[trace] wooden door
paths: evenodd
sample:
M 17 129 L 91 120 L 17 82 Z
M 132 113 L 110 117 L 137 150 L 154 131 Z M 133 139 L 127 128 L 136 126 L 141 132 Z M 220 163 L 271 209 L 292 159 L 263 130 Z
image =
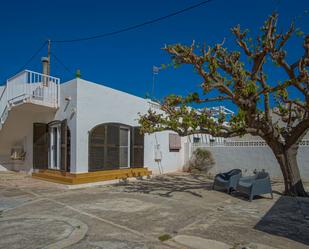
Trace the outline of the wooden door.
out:
M 131 132 L 131 168 L 139 168 L 144 167 L 144 135 L 140 133 L 140 128 L 138 127 L 132 127 Z
M 48 149 L 49 145 L 48 138 L 48 125 L 43 123 L 34 123 L 33 128 L 33 168 L 36 169 L 47 169 L 48 167 Z

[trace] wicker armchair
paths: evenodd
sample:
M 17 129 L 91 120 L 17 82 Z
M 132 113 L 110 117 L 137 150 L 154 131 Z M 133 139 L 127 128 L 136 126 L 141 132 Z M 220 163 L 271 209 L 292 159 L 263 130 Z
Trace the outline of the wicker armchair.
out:
M 271 196 L 272 199 L 273 197 L 272 189 L 271 185 L 270 178 L 268 173 L 264 171 L 256 173 L 254 176 L 242 177 L 241 177 L 236 188 L 237 191 L 241 193 L 247 194 L 249 197 L 249 201 L 253 200 L 254 196 L 264 194 L 268 194 L 268 192 Z
M 242 173 L 240 169 L 234 169 L 225 173 L 221 173 L 216 175 L 214 179 L 213 187 L 213 190 L 217 187 L 221 188 L 226 190 L 228 194 L 233 190 L 235 190 L 237 186 L 238 182 L 241 177 Z

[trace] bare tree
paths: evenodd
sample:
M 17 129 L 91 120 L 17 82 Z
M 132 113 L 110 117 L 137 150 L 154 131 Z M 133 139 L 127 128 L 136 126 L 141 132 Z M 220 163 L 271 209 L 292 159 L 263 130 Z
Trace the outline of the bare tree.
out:
M 201 91 L 192 93 L 185 97 L 173 95 L 167 96 L 161 104 L 162 114 L 149 109 L 148 114 L 140 116 L 140 122 L 143 132 L 148 133 L 164 130 L 172 130 L 183 136 L 199 133 L 204 133 L 222 137 L 242 136 L 247 133 L 264 139 L 273 152 L 280 166 L 283 175 L 285 186 L 285 193 L 289 195 L 302 196 L 307 196 L 303 186 L 297 162 L 297 154 L 299 143 L 305 135 L 309 127 L 309 35 L 304 37 L 304 53 L 300 58 L 291 64 L 287 60 L 286 43 L 296 32 L 293 22 L 286 32 L 281 33 L 277 31 L 278 14 L 274 13 L 265 21 L 260 33 L 254 40 L 248 35 L 249 31 L 242 31 L 239 25 L 231 29 L 231 30 L 241 51 L 229 51 L 224 46 L 224 42 L 211 47 L 202 46 L 201 48 L 193 42 L 191 46 L 187 46 L 180 44 L 166 46 L 164 50 L 170 54 L 174 65 L 188 64 L 193 66 L 194 70 L 204 80 L 200 85 Z M 228 119 L 221 113 L 217 119 L 213 118 L 209 109 L 205 108 L 205 103 L 212 102 L 220 102 L 225 103 L 230 102 L 238 108 L 237 113 Z M 275 82 L 268 79 L 265 70 L 272 66 L 281 68 L 287 76 Z M 215 91 L 215 97 L 209 97 L 209 93 Z M 300 98 L 293 98 L 291 93 L 296 93 Z M 246 56 L 249 62 L 243 63 Z M 203 108 L 196 108 L 199 104 Z

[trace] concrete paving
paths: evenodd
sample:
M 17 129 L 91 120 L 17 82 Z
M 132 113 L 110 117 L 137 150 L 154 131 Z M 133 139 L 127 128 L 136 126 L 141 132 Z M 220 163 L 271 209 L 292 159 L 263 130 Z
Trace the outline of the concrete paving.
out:
M 281 196 L 282 184 L 277 182 L 272 184 L 275 191 L 274 200 L 266 196 L 257 198 L 252 202 L 248 202 L 246 198 L 237 194 L 231 195 L 221 192 L 211 190 L 211 181 L 201 175 L 173 174 L 146 180 L 77 189 L 67 189 L 60 185 L 33 179 L 27 175 L 12 173 L 0 173 L 0 248 L 90 248 L 123 249 L 127 248 L 152 249 L 162 248 L 197 249 L 244 249 L 281 249 L 309 248 L 309 223 L 308 214 L 309 200 L 302 198 L 293 198 Z

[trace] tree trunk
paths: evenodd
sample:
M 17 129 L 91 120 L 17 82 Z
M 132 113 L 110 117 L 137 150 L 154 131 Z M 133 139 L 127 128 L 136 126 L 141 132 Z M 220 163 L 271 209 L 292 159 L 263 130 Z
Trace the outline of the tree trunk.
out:
M 277 149 L 279 148 L 272 149 L 280 166 L 284 178 L 285 190 L 285 194 L 293 196 L 297 196 L 308 197 L 308 195 L 305 190 L 301 179 L 297 161 L 297 157 L 298 145 L 294 145 L 287 149 L 283 147 L 284 148 Z

